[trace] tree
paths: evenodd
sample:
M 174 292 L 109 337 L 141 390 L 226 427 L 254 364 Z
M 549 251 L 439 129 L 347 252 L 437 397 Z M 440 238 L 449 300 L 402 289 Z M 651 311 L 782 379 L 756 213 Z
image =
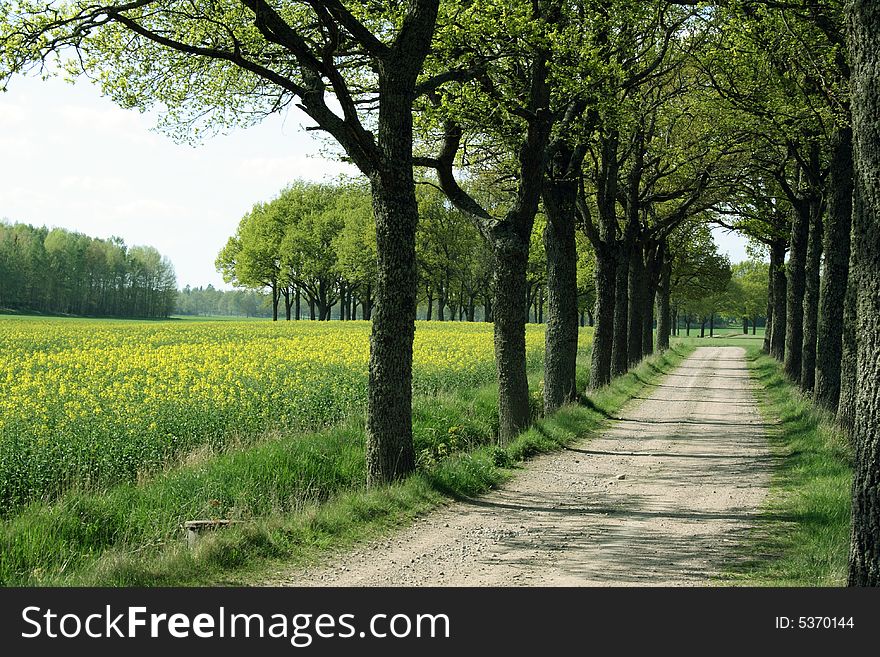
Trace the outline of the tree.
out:
M 319 321 L 329 321 L 332 307 L 343 299 L 344 287 L 344 278 L 340 270 L 336 245 L 345 225 L 345 213 L 342 198 L 348 196 L 343 188 L 324 185 L 308 184 L 300 182 L 287 187 L 269 206 L 279 215 L 280 239 L 276 247 L 281 269 L 282 286 L 287 290 L 287 304 L 289 309 L 292 287 L 305 292 L 311 306 L 317 306 Z
M 343 228 L 336 237 L 333 245 L 337 255 L 337 271 L 345 280 L 351 292 L 356 294 L 362 308 L 362 319 L 371 320 L 375 283 L 377 275 L 376 260 L 376 231 L 368 191 L 360 185 L 350 183 L 334 194 L 333 210 L 343 219 Z
M 731 305 L 730 311 L 743 320 L 744 333 L 748 333 L 748 322 L 751 321 L 754 335 L 757 324 L 758 318 L 762 317 L 768 306 L 767 263 L 753 260 L 733 264 L 731 281 L 733 288 L 730 293 Z
M 283 218 L 277 205 L 261 203 L 256 205 L 240 222 L 236 235 L 231 236 L 215 261 L 217 268 L 222 274 L 225 282 L 256 290 L 268 288 L 270 292 L 273 315 L 273 321 L 278 321 L 278 307 L 281 295 L 282 277 L 280 247 L 284 232 Z
M 848 583 L 857 586 L 880 586 L 880 452 L 880 148 L 880 91 L 876 74 L 880 63 L 880 6 L 869 0 L 854 0 L 850 5 L 849 49 L 852 66 L 852 102 L 855 176 L 854 246 L 856 251 L 856 263 L 858 332 L 857 378 L 859 382 L 853 438 L 855 450 L 852 515 L 852 538 Z
M 17 1 L 5 4 L 0 23 L 0 76 L 41 64 L 56 53 L 74 51 L 68 69 L 93 74 L 115 101 L 126 107 L 145 108 L 157 103 L 167 108 L 166 125 L 187 137 L 208 120 L 209 127 L 251 122 L 294 102 L 344 149 L 347 156 L 370 181 L 377 240 L 376 310 L 372 326 L 367 422 L 367 469 L 370 486 L 407 476 L 415 467 L 411 412 L 412 348 L 416 302 L 415 238 L 417 211 L 412 162 L 412 111 L 415 98 L 436 88 L 437 81 L 421 76 L 435 29 L 440 0 L 413 0 L 405 4 L 362 4 L 332 0 L 292 2 L 277 8 L 264 0 L 245 0 L 192 5 L 183 12 L 173 0 L 144 0 L 137 2 L 71 2 L 42 7 Z M 327 103 L 331 95 L 339 112 Z
M 702 320 L 710 319 L 711 315 L 720 308 L 731 277 L 730 264 L 726 256 L 719 254 L 710 230 L 704 221 L 691 220 L 672 233 L 668 242 L 672 261 L 670 284 L 672 304 L 683 313 L 688 332 L 692 318 L 698 317 Z
M 426 109 L 428 124 L 443 141 L 435 156 L 417 158 L 417 162 L 436 171 L 439 185 L 453 205 L 469 216 L 492 248 L 494 264 L 494 338 L 499 397 L 499 443 L 507 443 L 528 425 L 530 416 L 525 336 L 527 268 L 530 240 L 540 198 L 544 159 L 553 119 L 550 112 L 550 47 L 559 19 L 561 3 L 556 0 L 543 0 L 530 3 L 489 2 L 461 8 L 464 18 L 473 24 L 475 32 L 459 30 L 450 35 L 449 51 L 471 53 L 471 64 L 480 68 L 481 76 L 463 83 L 455 82 L 436 92 L 432 106 Z M 499 153 L 488 152 L 489 166 L 482 162 L 480 169 L 503 173 L 516 182 L 505 200 L 504 208 L 485 207 L 460 183 L 455 166 L 462 163 L 461 149 L 470 134 L 476 141 L 499 142 L 504 149 Z M 486 41 L 503 50 L 488 59 L 473 49 Z M 496 108 L 497 121 L 486 122 L 486 105 Z

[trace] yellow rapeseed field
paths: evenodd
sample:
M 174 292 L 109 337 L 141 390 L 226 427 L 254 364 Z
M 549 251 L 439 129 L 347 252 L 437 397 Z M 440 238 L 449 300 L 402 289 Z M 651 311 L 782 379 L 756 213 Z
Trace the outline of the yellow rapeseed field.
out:
M 307 431 L 327 426 L 365 408 L 370 325 L 366 322 L 293 322 L 213 321 L 123 322 L 119 321 L 0 318 L 0 515 L 35 499 L 50 500 L 69 488 L 97 488 L 136 480 L 140 473 L 155 471 L 203 444 L 219 448 L 237 440 L 251 440 L 269 430 Z M 479 385 L 494 380 L 492 329 L 490 324 L 418 322 L 414 361 L 414 393 L 421 394 Z M 542 326 L 530 326 L 526 337 L 531 364 L 541 363 L 544 334 Z

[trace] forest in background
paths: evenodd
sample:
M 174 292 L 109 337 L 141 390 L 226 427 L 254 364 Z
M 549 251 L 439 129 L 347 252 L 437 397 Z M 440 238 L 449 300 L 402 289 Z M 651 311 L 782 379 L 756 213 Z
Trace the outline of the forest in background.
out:
M 173 265 L 152 246 L 126 246 L 120 238 L 100 239 L 59 228 L 36 227 L 21 223 L 10 224 L 0 221 L 0 309 L 51 314 L 139 318 L 164 318 L 173 313 L 177 299 L 177 284 Z

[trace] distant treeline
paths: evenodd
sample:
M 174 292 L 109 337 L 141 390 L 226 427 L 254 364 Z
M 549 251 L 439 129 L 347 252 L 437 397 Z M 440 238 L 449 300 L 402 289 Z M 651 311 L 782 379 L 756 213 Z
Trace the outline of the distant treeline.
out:
M 180 291 L 177 298 L 176 313 L 180 315 L 195 316 L 232 316 L 255 317 L 272 317 L 271 300 L 268 295 L 254 290 L 219 290 L 209 285 L 205 287 L 192 288 L 188 285 Z
M 174 311 L 177 293 L 175 273 L 172 264 L 153 247 L 139 246 L 127 247 L 120 238 L 100 239 L 62 229 L 37 228 L 26 224 L 0 222 L 0 308 L 22 311 L 99 316 L 156 318 L 169 316 Z

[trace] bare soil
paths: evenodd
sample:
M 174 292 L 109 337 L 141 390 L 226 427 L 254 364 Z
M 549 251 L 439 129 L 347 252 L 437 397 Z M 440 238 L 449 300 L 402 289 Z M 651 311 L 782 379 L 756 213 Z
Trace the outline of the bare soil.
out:
M 504 586 L 705 585 L 742 555 L 737 548 L 757 521 L 768 488 L 772 463 L 765 428 L 756 408 L 742 347 L 700 347 L 676 370 L 628 404 L 603 434 L 556 453 L 535 458 L 501 488 L 477 499 L 452 503 L 388 537 L 346 553 L 331 555 L 326 563 L 309 569 L 277 572 L 264 584 L 302 586 Z

